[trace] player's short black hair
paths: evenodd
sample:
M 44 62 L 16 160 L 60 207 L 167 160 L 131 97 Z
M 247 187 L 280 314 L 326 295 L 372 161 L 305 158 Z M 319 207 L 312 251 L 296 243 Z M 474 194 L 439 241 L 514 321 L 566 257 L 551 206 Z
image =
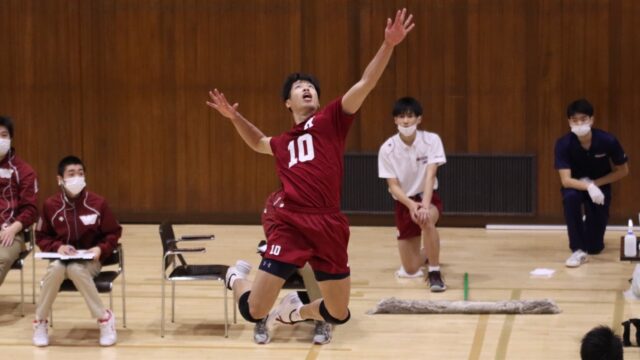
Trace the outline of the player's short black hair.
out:
M 580 354 L 582 360 L 600 360 L 604 359 L 611 360 L 623 360 L 623 345 L 621 340 L 609 327 L 603 326 L 598 326 L 589 331 L 582 339 Z
M 70 155 L 65 157 L 59 162 L 58 167 L 58 175 L 62 177 L 67 166 L 72 165 L 81 165 L 83 169 L 83 171 L 86 170 L 84 164 L 81 159 L 73 155 Z
M 567 113 L 567 118 L 570 118 L 576 114 L 581 113 L 589 116 L 590 117 L 594 115 L 594 110 L 592 104 L 586 99 L 582 98 L 574 101 L 569 104 L 566 111 Z
M 282 97 L 283 101 L 289 100 L 292 86 L 297 81 L 307 81 L 313 85 L 319 98 L 321 93 L 319 81 L 311 74 L 299 73 L 292 73 L 286 78 L 282 88 Z
M 0 126 L 3 126 L 7 129 L 9 133 L 11 138 L 13 138 L 14 134 L 14 126 L 13 121 L 10 117 L 6 116 L 0 116 Z
M 416 116 L 420 116 L 424 113 L 421 105 L 415 98 L 411 97 L 403 97 L 395 101 L 392 111 L 392 115 L 395 117 L 404 114 L 412 114 Z

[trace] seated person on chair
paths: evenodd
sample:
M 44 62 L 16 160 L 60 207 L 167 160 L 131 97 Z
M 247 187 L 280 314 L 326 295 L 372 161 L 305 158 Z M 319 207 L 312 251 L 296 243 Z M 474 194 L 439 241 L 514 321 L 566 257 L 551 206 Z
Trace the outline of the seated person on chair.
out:
M 0 188 L 3 189 L 0 195 L 0 284 L 1 286 L 9 270 L 20 254 L 25 249 L 24 236 L 22 230 L 32 225 L 37 220 L 37 179 L 36 174 L 29 164 L 25 162 L 15 154 L 15 150 L 11 146 L 13 135 L 13 121 L 8 117 L 0 116 Z
M 270 194 L 266 201 L 264 210 L 261 217 L 264 232 L 267 240 L 277 224 L 274 218 L 275 214 L 274 208 L 284 197 L 281 189 Z M 307 291 L 304 295 L 299 292 L 299 297 L 303 299 L 303 303 L 308 303 L 317 299 L 321 298 L 320 290 L 314 274 L 308 263 L 302 268 L 298 269 L 298 273 L 302 279 L 304 287 Z M 332 325 L 324 321 L 315 320 L 315 325 L 313 341 L 314 344 L 322 345 L 330 342 L 332 335 Z M 266 322 L 268 318 L 265 318 L 255 324 L 254 331 L 254 341 L 258 344 L 267 344 L 270 340 L 269 330 L 274 324 Z M 267 248 L 267 243 L 262 241 L 258 249 L 262 257 Z M 273 323 L 274 317 L 270 317 Z
M 93 280 L 100 272 L 102 264 L 113 252 L 121 235 L 122 229 L 106 202 L 104 198 L 85 189 L 85 167 L 81 160 L 74 156 L 67 156 L 60 161 L 57 176 L 60 192 L 45 201 L 41 218 L 36 229 L 36 241 L 39 248 L 46 252 L 56 252 L 66 255 L 72 255 L 82 250 L 93 252 L 94 260 L 65 261 L 57 260 L 51 261 L 42 282 L 39 300 L 36 305 L 36 316 L 34 323 L 33 343 L 37 346 L 48 346 L 47 320 L 53 303 L 64 279 L 70 279 L 84 298 L 93 317 L 97 319 L 100 329 L 100 346 L 110 346 L 116 342 L 115 318 L 112 311 L 104 306 Z

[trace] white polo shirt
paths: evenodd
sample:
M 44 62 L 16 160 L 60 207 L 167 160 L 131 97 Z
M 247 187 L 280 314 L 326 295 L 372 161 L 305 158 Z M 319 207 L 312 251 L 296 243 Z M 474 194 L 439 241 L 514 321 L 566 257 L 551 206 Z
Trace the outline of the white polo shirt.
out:
M 398 133 L 386 140 L 380 148 L 378 156 L 378 172 L 380 178 L 397 178 L 405 194 L 410 197 L 419 194 L 423 192 L 427 165 L 432 164 L 442 165 L 447 162 L 442 142 L 439 136 L 435 133 L 419 130 L 417 130 L 416 137 L 412 145 L 406 145 L 401 139 Z M 438 188 L 437 177 L 434 184 L 434 191 Z

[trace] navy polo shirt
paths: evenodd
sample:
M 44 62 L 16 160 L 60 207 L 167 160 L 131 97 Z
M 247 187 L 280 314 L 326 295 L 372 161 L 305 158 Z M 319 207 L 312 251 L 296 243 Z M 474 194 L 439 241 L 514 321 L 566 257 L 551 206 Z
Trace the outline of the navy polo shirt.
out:
M 618 140 L 611 134 L 602 130 L 592 128 L 592 138 L 590 148 L 587 150 L 582 147 L 578 138 L 574 133 L 570 132 L 557 140 L 555 147 L 555 169 L 571 169 L 571 177 L 578 179 L 585 177 L 592 179 L 596 179 L 606 175 L 612 171 L 611 162 L 616 165 L 622 165 L 628 161 L 627 156 Z

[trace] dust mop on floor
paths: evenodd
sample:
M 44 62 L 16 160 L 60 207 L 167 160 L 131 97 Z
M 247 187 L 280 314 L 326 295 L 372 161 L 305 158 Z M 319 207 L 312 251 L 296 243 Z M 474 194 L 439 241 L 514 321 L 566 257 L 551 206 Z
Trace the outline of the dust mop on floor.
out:
M 380 301 L 375 309 L 369 310 L 367 314 L 556 314 L 562 312 L 552 299 L 532 300 L 484 301 L 458 301 L 436 300 L 403 300 L 392 297 Z

